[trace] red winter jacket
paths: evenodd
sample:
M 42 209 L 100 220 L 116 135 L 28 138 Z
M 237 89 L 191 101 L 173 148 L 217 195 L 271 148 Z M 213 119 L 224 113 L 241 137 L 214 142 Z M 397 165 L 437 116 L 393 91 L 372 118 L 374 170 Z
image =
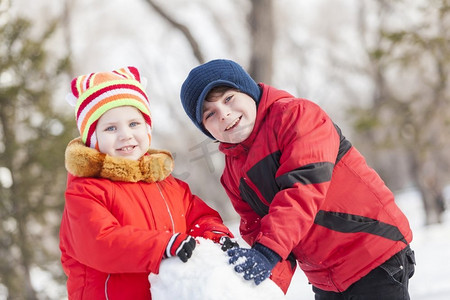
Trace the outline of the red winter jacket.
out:
M 188 233 L 194 236 L 201 236 L 205 231 L 216 230 L 232 235 L 230 231 L 224 226 L 218 213 L 206 205 L 202 200 L 191 193 L 187 184 L 171 176 L 167 170 L 155 170 L 164 164 L 152 159 L 154 155 L 146 156 L 146 162 L 138 164 L 139 171 L 128 166 L 127 160 L 114 158 L 104 155 L 75 141 L 69 144 L 66 153 L 66 165 L 69 171 L 66 194 L 66 201 L 60 231 L 60 247 L 62 254 L 61 260 L 65 272 L 68 277 L 67 286 L 69 299 L 121 299 L 146 300 L 151 299 L 148 277 L 150 272 L 157 273 L 166 247 L 172 234 L 177 232 Z M 123 178 L 119 181 L 102 178 L 78 177 L 81 176 L 96 176 L 109 177 L 108 172 L 115 174 L 119 169 Z M 132 182 L 140 179 L 145 174 L 149 175 L 144 181 Z M 163 180 L 158 182 L 151 182 L 163 178 L 170 175 Z M 153 175 L 150 176 L 150 169 L 153 169 Z M 158 153 L 159 158 L 166 155 Z
M 345 138 L 324 111 L 308 100 L 295 98 L 288 93 L 260 83 L 263 91 L 259 104 L 255 126 L 249 138 L 240 144 L 220 144 L 220 149 L 226 156 L 226 165 L 221 181 L 235 209 L 241 217 L 240 230 L 242 237 L 251 245 L 258 242 L 270 248 L 285 258 L 291 253 L 296 257 L 299 265 L 313 285 L 321 289 L 331 291 L 342 291 L 401 250 L 412 240 L 412 233 L 407 219 L 394 202 L 394 196 L 374 170 L 367 165 L 364 158 Z

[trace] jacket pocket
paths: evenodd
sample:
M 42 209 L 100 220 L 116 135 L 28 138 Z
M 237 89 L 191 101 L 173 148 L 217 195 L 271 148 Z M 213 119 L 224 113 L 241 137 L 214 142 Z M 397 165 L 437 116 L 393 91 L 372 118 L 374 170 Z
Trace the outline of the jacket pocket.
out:
M 415 262 L 414 251 L 411 250 L 409 246 L 407 247 L 393 256 L 380 266 L 380 268 L 387 272 L 391 279 L 395 281 L 396 283 L 404 285 L 408 285 L 408 281 L 413 275 L 415 271 Z

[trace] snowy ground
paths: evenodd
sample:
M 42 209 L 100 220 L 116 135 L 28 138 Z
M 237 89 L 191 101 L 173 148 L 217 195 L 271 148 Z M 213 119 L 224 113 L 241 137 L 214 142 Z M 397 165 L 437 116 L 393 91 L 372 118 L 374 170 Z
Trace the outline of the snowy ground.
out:
M 397 201 L 399 205 L 408 217 L 414 234 L 411 246 L 415 253 L 417 263 L 416 268 L 416 272 L 410 281 L 410 294 L 412 300 L 446 300 L 450 299 L 450 211 L 447 210 L 443 224 L 428 226 L 423 226 L 424 220 L 422 205 L 416 192 L 411 190 L 403 193 L 397 196 Z M 449 198 L 450 193 L 447 193 L 447 201 Z M 447 203 L 450 206 L 449 200 Z
M 287 295 L 283 295 L 274 283 L 267 280 L 258 286 L 241 278 L 227 263 L 227 257 L 216 245 L 203 240 L 197 247 L 188 263 L 184 264 L 179 259 L 173 258 L 162 263 L 159 276 L 151 275 L 153 299 L 158 300 L 174 299 L 183 300 L 201 300 L 208 299 L 212 300 L 269 299 L 310 300 L 314 298 L 311 288 L 302 272 L 298 269 L 293 279 Z M 414 239 L 411 245 L 416 254 L 417 265 L 415 274 L 410 282 L 410 295 L 412 300 L 450 300 L 450 213 L 447 213 L 444 224 L 426 227 L 423 226 L 424 222 L 421 204 L 417 195 L 414 191 L 407 191 L 397 196 L 397 202 L 409 218 L 414 234 Z M 228 224 L 233 233 L 237 233 L 237 224 Z M 237 238 L 241 245 L 245 244 L 242 240 Z

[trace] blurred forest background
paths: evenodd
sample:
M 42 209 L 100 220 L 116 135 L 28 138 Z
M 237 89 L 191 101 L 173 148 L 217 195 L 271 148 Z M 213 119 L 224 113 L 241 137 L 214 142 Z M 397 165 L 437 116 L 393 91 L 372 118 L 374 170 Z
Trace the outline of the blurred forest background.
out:
M 197 0 L 76 0 L 0 0 L 0 299 L 63 299 L 65 295 L 65 277 L 59 263 L 58 230 L 64 199 L 65 180 L 64 153 L 67 143 L 78 135 L 73 110 L 64 99 L 73 76 L 131 65 L 137 66 L 148 80 L 147 91 L 150 97 L 154 126 L 152 147 L 170 149 L 175 155 L 175 175 L 188 182 L 195 193 L 221 212 L 225 221 L 237 218 L 218 181 L 223 167 L 223 159 L 214 143 L 198 131 L 183 112 L 179 98 L 181 84 L 192 67 L 215 58 L 230 58 L 242 64 L 255 79 L 288 91 L 296 96 L 310 99 L 323 107 L 395 192 L 410 188 L 418 189 L 422 198 L 425 224 L 439 223 L 448 204 L 450 123 L 450 0 L 276 0 L 229 0 L 219 1 Z

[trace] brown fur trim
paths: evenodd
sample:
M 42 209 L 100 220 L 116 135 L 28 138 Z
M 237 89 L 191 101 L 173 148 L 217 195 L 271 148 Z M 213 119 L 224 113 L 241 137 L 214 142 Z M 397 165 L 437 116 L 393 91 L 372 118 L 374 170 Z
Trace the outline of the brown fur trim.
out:
M 82 143 L 81 138 L 76 138 L 69 143 L 66 149 L 65 156 L 65 164 L 67 172 L 79 177 L 97 177 L 106 178 L 115 181 L 138 182 L 138 181 L 153 182 L 162 180 L 169 176 L 173 169 L 173 158 L 169 151 L 150 149 L 148 154 L 136 161 L 118 157 L 114 157 L 101 153 L 95 149 L 86 146 Z

